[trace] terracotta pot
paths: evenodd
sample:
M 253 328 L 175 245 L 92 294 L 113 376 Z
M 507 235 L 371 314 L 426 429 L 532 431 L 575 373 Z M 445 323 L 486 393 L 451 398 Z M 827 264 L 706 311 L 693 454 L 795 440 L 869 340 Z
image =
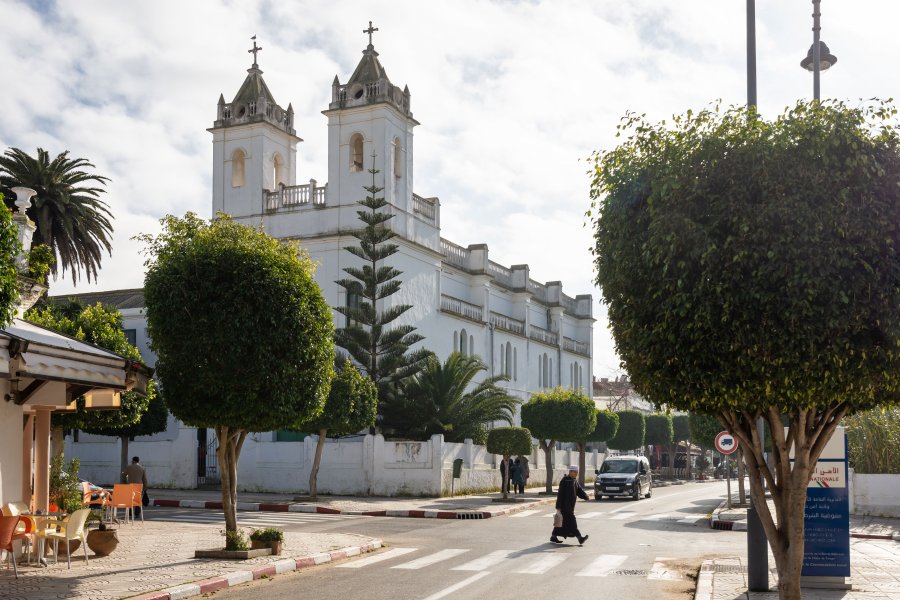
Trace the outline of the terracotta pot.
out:
M 251 540 L 251 549 L 259 549 L 268 548 L 271 544 L 268 542 L 256 540 Z
M 119 542 L 116 529 L 108 529 L 103 531 L 99 530 L 90 530 L 86 538 L 88 547 L 98 556 L 107 556 L 115 550 Z
M 270 542 L 270 546 L 272 550 L 272 555 L 280 555 L 282 551 L 283 542 L 279 541 Z
M 74 555 L 75 551 L 78 550 L 81 544 L 81 539 L 72 539 L 67 544 L 63 541 L 58 542 L 58 548 L 59 556 L 63 557 L 67 555 Z M 52 550 L 53 546 L 53 542 L 49 542 L 49 546 Z

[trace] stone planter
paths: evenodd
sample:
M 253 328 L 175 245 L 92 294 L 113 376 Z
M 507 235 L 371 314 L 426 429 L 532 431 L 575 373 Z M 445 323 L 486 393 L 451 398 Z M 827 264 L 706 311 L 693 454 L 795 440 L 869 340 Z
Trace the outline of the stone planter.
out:
M 98 556 L 107 556 L 115 550 L 119 542 L 116 529 L 107 529 L 105 530 L 90 530 L 87 534 L 87 546 Z
M 264 541 L 251 540 L 251 549 L 264 549 L 266 548 L 271 549 L 271 554 L 276 555 L 280 555 L 282 551 L 283 547 L 283 542 L 279 541 L 268 542 Z

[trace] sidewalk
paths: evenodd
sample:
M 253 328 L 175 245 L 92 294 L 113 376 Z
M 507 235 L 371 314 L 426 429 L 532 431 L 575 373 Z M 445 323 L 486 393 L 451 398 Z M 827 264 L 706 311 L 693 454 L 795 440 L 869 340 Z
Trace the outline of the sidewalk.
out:
M 334 534 L 285 532 L 285 545 L 281 556 L 269 556 L 246 560 L 194 559 L 194 550 L 220 548 L 225 544 L 220 525 L 174 524 L 166 522 L 148 522 L 118 526 L 119 545 L 108 557 L 95 557 L 88 549 L 89 560 L 86 565 L 83 548 L 79 548 L 73 553 L 71 569 L 67 568 L 64 558 L 56 565 L 51 557 L 47 568 L 19 565 L 19 579 L 14 578 L 13 569 L 0 569 L 0 597 L 11 600 L 55 600 L 59 598 L 76 598 L 94 600 L 114 600 L 133 597 L 137 600 L 178 600 L 260 578 L 358 555 L 381 547 L 381 540 L 354 534 Z
M 524 495 L 509 494 L 511 499 L 516 499 L 513 504 L 493 501 L 502 496 L 498 493 L 436 498 L 359 497 L 319 496 L 317 501 L 294 501 L 294 495 L 285 494 L 238 492 L 237 510 L 242 511 L 304 512 L 327 514 L 343 514 L 373 516 L 452 519 L 485 519 L 513 513 L 546 503 L 555 501 L 555 496 L 540 495 L 544 486 L 527 489 Z M 221 494 L 216 490 L 168 490 L 151 488 L 148 492 L 153 506 L 191 508 L 222 509 Z
M 840 599 L 845 600 L 897 600 L 900 596 L 900 519 L 851 515 L 850 519 L 851 551 L 851 590 L 803 589 L 803 599 L 810 600 Z M 724 557 L 703 561 L 698 579 L 694 600 L 777 600 L 777 574 L 774 568 L 774 556 L 769 552 L 770 576 L 770 592 L 751 592 L 747 591 L 746 556 Z M 726 509 L 724 501 L 711 516 L 710 523 L 711 528 L 746 531 L 747 508 Z

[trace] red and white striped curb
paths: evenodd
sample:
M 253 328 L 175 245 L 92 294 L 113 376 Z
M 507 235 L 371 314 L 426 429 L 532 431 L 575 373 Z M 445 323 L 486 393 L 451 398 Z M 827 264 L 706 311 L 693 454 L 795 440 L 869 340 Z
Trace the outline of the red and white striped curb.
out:
M 382 541 L 377 539 L 362 546 L 352 546 L 333 551 L 303 557 L 289 558 L 248 570 L 241 570 L 194 582 L 171 587 L 161 590 L 132 597 L 128 600 L 179 600 L 234 586 L 254 580 L 259 579 L 351 557 L 366 553 L 382 547 Z
M 724 501 L 712 514 L 710 518 L 710 525 L 711 529 L 737 531 L 747 531 L 748 525 L 746 519 L 734 521 L 726 520 L 719 520 L 719 514 L 725 505 Z M 880 533 L 876 534 L 872 533 L 856 532 L 850 530 L 850 537 L 858 539 L 889 540 L 900 541 L 900 534 L 886 533 Z
M 555 500 L 550 498 L 516 505 L 492 511 L 470 510 L 441 511 L 412 509 L 404 510 L 393 510 L 389 509 L 375 510 L 343 510 L 314 505 L 289 503 L 270 503 L 238 502 L 236 506 L 238 511 L 291 512 L 369 516 L 418 518 L 457 519 L 473 518 L 484 519 L 500 516 L 516 512 Z M 222 501 L 159 499 L 154 499 L 151 505 L 161 507 L 208 509 L 222 510 Z

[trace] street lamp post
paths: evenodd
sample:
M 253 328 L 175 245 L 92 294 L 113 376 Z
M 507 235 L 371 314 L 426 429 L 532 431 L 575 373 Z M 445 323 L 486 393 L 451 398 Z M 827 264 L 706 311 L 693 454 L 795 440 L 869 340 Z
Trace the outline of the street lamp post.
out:
M 837 62 L 837 58 L 831 54 L 827 45 L 820 41 L 820 4 L 821 0 L 812 0 L 814 10 L 813 15 L 813 43 L 809 50 L 807 55 L 800 63 L 803 68 L 813 72 L 813 85 L 814 91 L 813 96 L 816 101 L 820 101 L 820 75 L 821 71 L 827 70 Z

